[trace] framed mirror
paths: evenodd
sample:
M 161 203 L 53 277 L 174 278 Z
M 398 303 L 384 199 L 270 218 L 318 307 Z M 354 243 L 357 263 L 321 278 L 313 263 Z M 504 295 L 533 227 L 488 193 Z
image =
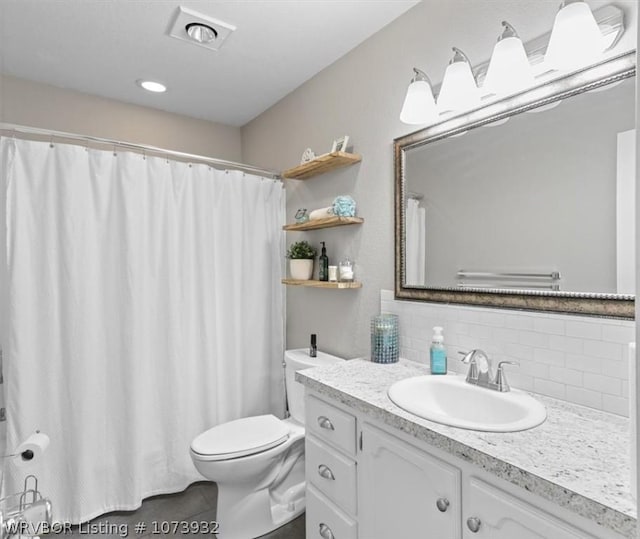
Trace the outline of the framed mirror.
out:
M 634 318 L 635 274 L 635 55 L 633 51 L 394 140 L 395 171 L 395 297 L 404 299 L 628 318 Z

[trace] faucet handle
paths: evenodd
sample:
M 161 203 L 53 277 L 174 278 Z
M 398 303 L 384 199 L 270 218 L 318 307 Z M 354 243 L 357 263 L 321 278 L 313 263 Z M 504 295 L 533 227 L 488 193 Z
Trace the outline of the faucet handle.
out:
M 466 364 L 470 363 L 471 360 L 476 351 L 475 349 L 466 352 L 464 351 L 458 351 L 458 354 L 464 356 L 461 360 L 462 362 Z
M 502 361 L 498 363 L 498 365 L 495 380 L 495 385 L 497 390 L 501 392 L 506 392 L 510 391 L 510 387 L 506 379 L 504 372 L 503 365 L 512 365 L 519 366 L 521 363 L 514 361 Z

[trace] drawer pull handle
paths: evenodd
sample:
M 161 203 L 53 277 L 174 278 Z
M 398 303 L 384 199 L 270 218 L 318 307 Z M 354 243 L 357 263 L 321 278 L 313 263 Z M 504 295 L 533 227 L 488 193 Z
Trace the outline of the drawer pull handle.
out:
M 318 472 L 320 476 L 326 479 L 332 480 L 336 480 L 334 475 L 329 467 L 323 464 L 322 464 L 318 466 Z
M 481 526 L 481 520 L 477 517 L 471 517 L 467 519 L 467 525 L 470 531 L 474 533 L 478 532 Z
M 334 539 L 334 536 L 329 526 L 324 523 L 320 523 L 319 526 L 319 535 L 324 539 Z
M 446 498 L 439 498 L 436 502 L 437 509 L 441 512 L 446 512 L 449 507 L 450 503 L 448 499 Z
M 320 427 L 324 429 L 331 430 L 335 430 L 335 429 L 331 421 L 327 417 L 323 416 L 319 416 L 317 420 Z

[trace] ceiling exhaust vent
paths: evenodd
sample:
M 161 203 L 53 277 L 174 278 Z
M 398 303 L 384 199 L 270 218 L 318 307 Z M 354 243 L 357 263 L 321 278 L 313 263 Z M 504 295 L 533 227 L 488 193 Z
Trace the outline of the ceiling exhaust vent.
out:
M 169 31 L 169 36 L 182 40 L 213 50 L 217 50 L 222 46 L 226 39 L 232 32 L 236 30 L 235 26 L 218 20 L 196 12 L 190 9 L 180 6 L 177 11 Z

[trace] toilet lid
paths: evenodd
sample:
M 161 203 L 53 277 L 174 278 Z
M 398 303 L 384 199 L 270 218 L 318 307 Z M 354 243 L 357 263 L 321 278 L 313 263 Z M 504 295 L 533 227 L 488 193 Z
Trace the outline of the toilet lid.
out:
M 284 442 L 288 437 L 289 429 L 284 422 L 274 416 L 270 415 L 255 416 L 239 419 L 219 425 L 208 430 L 196 437 L 191 444 L 191 448 L 194 452 L 204 456 L 209 460 L 220 460 L 244 456 L 267 450 Z

